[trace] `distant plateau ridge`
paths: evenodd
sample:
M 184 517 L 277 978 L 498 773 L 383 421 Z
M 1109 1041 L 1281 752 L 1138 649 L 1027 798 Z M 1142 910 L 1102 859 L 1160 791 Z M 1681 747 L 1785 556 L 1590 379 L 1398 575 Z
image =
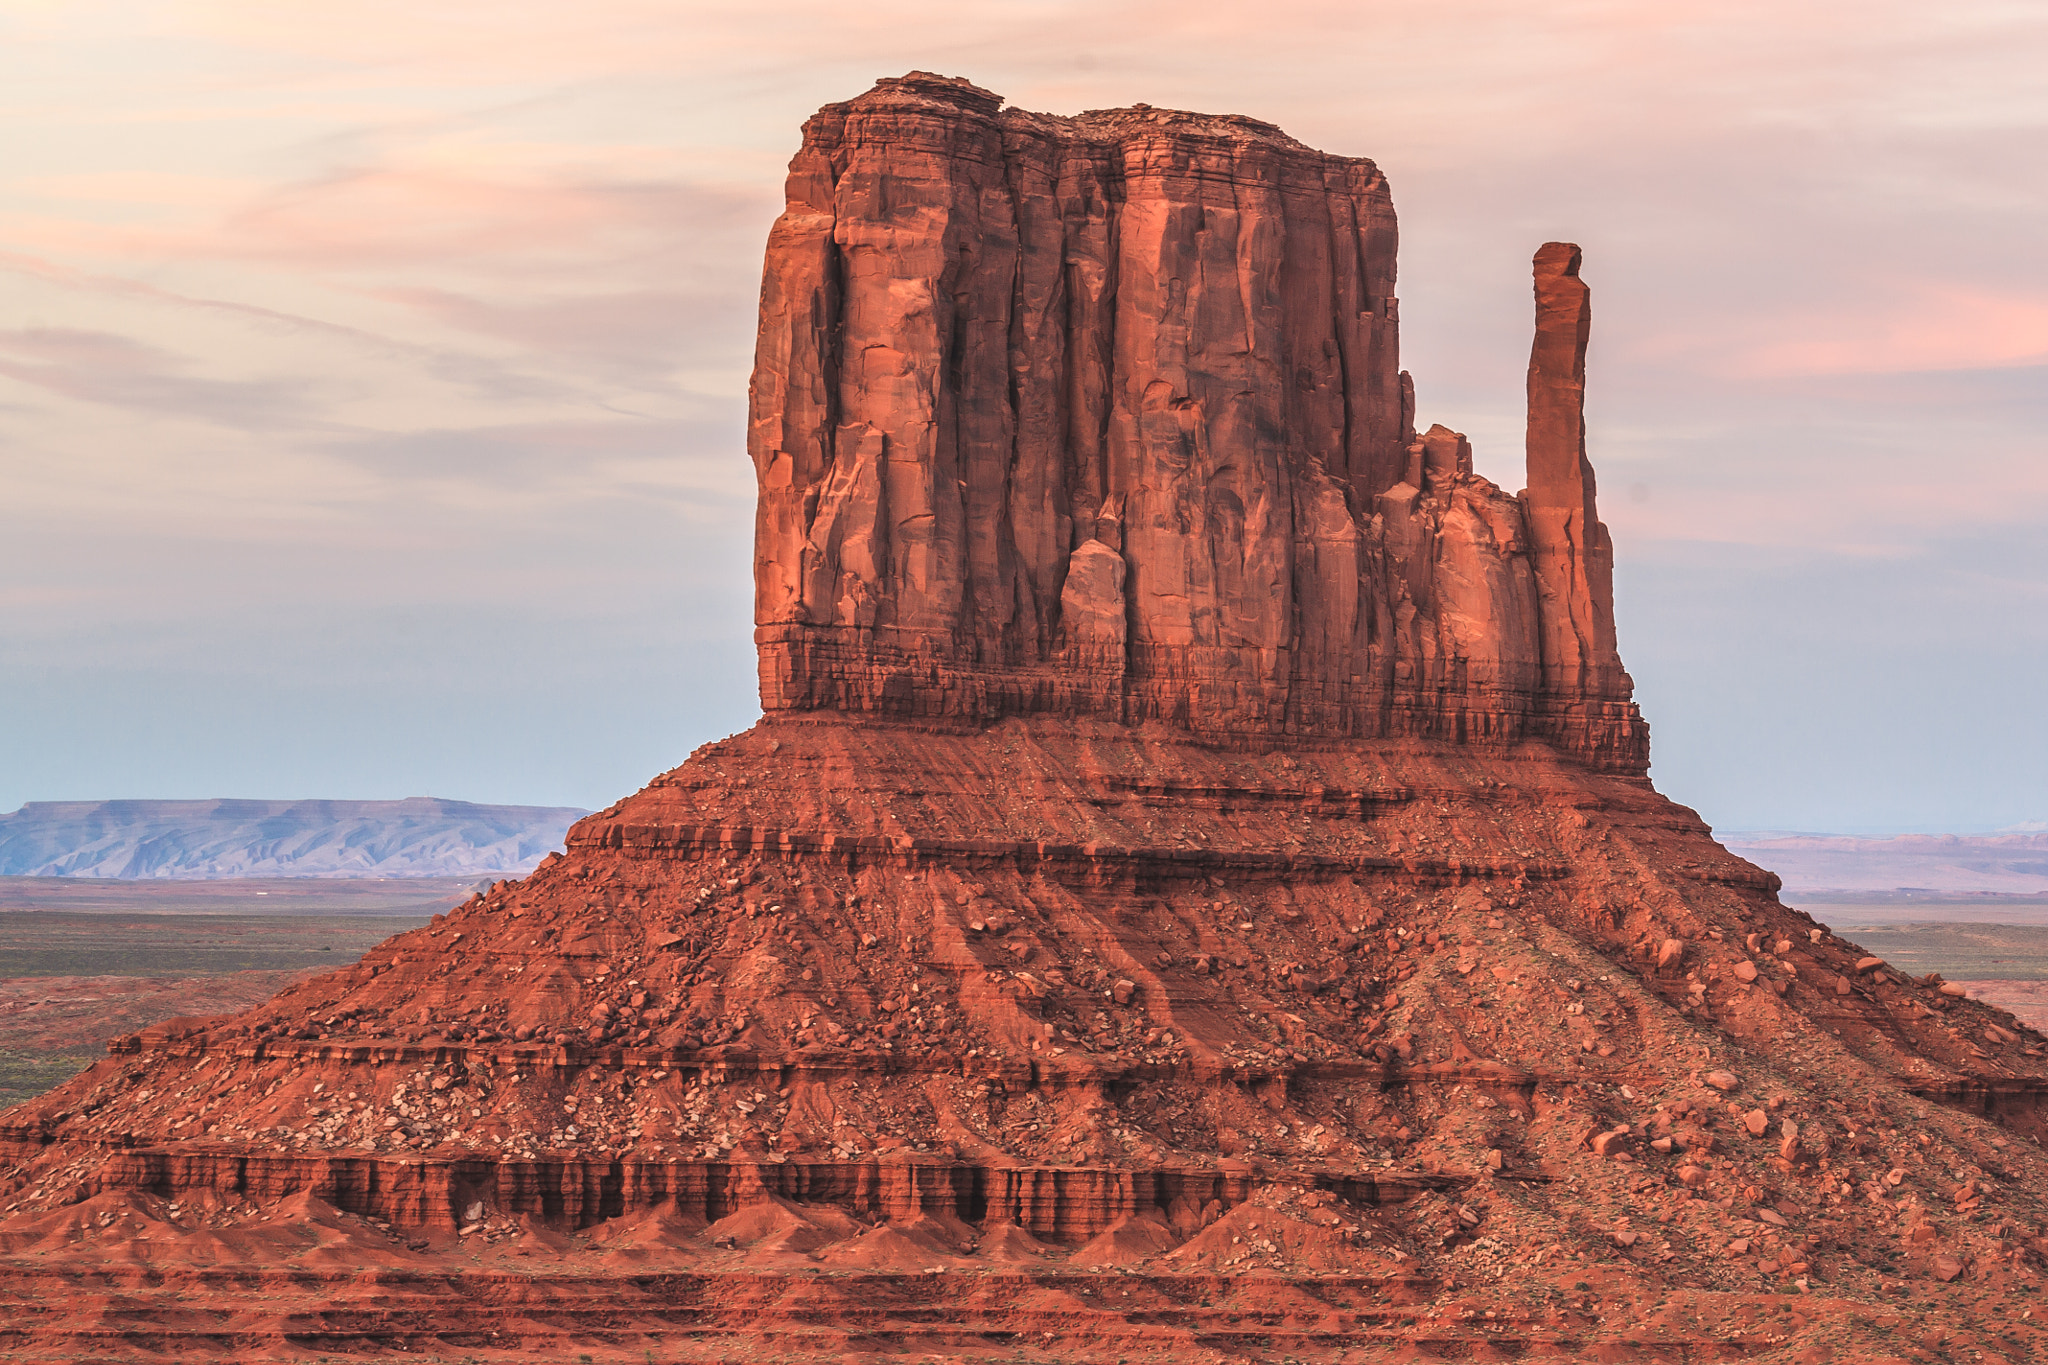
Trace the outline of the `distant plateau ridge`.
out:
M 13 813 L 0 813 L 0 875 L 188 879 L 274 877 L 454 877 L 523 873 L 562 844 L 567 827 L 589 812 L 576 808 L 478 804 L 428 797 L 397 800 L 122 800 L 27 803 Z
M 1722 834 L 1722 843 L 1739 856 L 1781 875 L 1787 897 L 1821 893 L 1918 893 L 2015 895 L 2026 896 L 2048 894 L 2048 833 L 2024 829 L 1987 835 L 1911 834 L 1880 838 L 1825 834 Z

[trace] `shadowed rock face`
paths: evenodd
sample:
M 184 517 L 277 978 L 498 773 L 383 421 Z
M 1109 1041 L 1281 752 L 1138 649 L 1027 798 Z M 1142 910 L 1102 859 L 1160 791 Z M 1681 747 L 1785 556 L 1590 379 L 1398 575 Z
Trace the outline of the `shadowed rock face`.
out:
M 1544 375 L 1543 458 L 1532 426 L 1530 511 L 1472 472 L 1469 446 L 1442 427 L 1416 438 L 1411 388 L 1398 366 L 1394 215 L 1385 179 L 1370 161 L 1321 154 L 1256 121 L 1135 107 L 1059 119 L 1010 109 L 966 82 L 914 74 L 822 111 L 807 124 L 767 255 L 749 442 L 759 479 L 756 616 L 765 710 L 825 709 L 972 722 L 1038 711 L 1169 722 L 1206 735 L 1420 736 L 1497 744 L 1542 738 L 1615 770 L 1643 771 L 1648 741 L 1614 648 L 1607 553 L 1581 451 L 1562 463 L 1546 453 L 1578 416 L 1551 410 L 1583 388 L 1583 315 L 1575 355 L 1551 356 L 1554 304 L 1542 302 L 1531 402 Z

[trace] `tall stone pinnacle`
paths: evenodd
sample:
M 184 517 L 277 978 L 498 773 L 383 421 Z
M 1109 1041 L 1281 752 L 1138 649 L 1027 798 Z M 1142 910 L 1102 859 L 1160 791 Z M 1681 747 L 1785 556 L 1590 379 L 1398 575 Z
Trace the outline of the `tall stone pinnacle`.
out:
M 1630 684 L 1619 660 L 1613 615 L 1611 538 L 1597 516 L 1595 476 L 1585 450 L 1584 392 L 1586 355 L 1591 323 L 1590 291 L 1579 274 L 1583 253 L 1576 244 L 1551 242 L 1540 247 L 1533 260 L 1536 319 L 1527 383 L 1527 487 L 1523 499 L 1532 542 L 1532 556 L 1539 593 L 1543 686 L 1553 698 L 1627 696 Z

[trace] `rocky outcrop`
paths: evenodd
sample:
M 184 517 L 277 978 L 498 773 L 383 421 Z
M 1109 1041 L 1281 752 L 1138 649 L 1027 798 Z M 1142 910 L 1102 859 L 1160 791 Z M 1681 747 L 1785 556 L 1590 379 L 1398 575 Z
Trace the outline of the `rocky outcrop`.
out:
M 1021 1269 L 1092 1303 L 1113 1283 L 1117 1304 L 1092 1331 L 1126 1350 L 1123 1293 L 1190 1296 L 1178 1358 L 1226 1359 L 1236 1285 L 1351 1284 L 1354 1293 L 1502 1306 L 1484 1341 L 1557 1342 L 1476 1281 L 1474 1267 L 1513 1267 L 1518 1294 L 1603 1285 L 1602 1317 L 1629 1321 L 1676 1297 L 1689 1312 L 1652 1336 L 1572 1335 L 1571 1354 L 1713 1354 L 1729 1332 L 1696 1314 L 1756 1285 L 1826 1274 L 1828 1322 L 1847 1329 L 1896 1276 L 2021 1274 L 2038 1259 L 2012 1231 L 2048 1216 L 2048 1184 L 1999 1148 L 2043 1136 L 2041 1039 L 1985 1005 L 1892 971 L 1775 900 L 1772 878 L 1715 846 L 1698 820 L 1634 780 L 1540 750 L 1513 756 L 1419 740 L 1226 748 L 1171 727 L 1032 715 L 956 733 L 831 714 L 770 718 L 576 826 L 561 857 L 243 1015 L 154 1025 L 68 1085 L 0 1120 L 0 1321 L 44 1354 L 107 1331 L 77 1293 L 113 1283 L 138 1306 L 122 1335 L 192 1352 L 233 1330 L 236 1359 L 322 1337 L 295 1307 L 308 1285 L 344 1298 L 367 1266 L 396 1273 L 402 1297 L 349 1314 L 346 1330 L 389 1345 L 434 1337 L 465 1351 L 504 1331 L 506 1359 L 557 1347 L 572 1319 L 628 1355 L 689 1327 L 824 1359 L 844 1344 L 792 1345 L 797 1322 L 741 1309 L 794 1267 L 889 1317 L 890 1340 L 934 1347 L 959 1331 L 1044 1332 L 1045 1312 L 977 1317 L 965 1290 Z M 1843 1183 L 1885 1200 L 1910 1169 L 1920 1202 L 1904 1258 L 1887 1257 L 1889 1233 L 1844 1219 Z M 471 1283 L 519 1304 L 540 1276 L 589 1318 L 538 1305 L 515 1322 L 478 1320 Z M 677 1297 L 626 1311 L 657 1280 Z M 1947 1187 L 1932 1171 L 1998 1171 Z
M 1614 651 L 1608 559 L 1583 458 L 1561 473 L 1533 434 L 1527 507 L 1473 475 L 1469 447 L 1441 426 L 1416 437 L 1411 388 L 1398 366 L 1394 215 L 1385 179 L 1371 161 L 1320 154 L 1257 121 L 1132 107 L 1060 119 L 1011 109 L 966 82 L 916 74 L 822 111 L 807 124 L 767 255 L 749 444 L 759 478 L 756 617 L 766 711 L 818 709 L 968 723 L 1042 711 L 1172 723 L 1208 735 L 1414 736 L 1508 744 L 1541 738 L 1616 771 L 1643 771 L 1648 742 Z M 1541 305 L 1539 352 L 1556 310 Z M 1554 510 L 1575 489 L 1576 517 Z

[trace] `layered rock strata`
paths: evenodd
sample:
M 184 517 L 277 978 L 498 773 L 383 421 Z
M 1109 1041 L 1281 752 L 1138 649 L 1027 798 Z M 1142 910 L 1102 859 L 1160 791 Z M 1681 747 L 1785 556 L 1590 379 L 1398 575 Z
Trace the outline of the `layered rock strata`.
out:
M 1017 716 L 972 734 L 811 715 L 764 721 L 575 828 L 565 856 L 251 1012 L 150 1028 L 67 1087 L 6 1116 L 0 1319 L 26 1356 L 107 1338 L 104 1292 L 135 1316 L 112 1334 L 162 1351 L 266 1359 L 271 1340 L 334 1350 L 364 1340 L 504 1359 L 601 1343 L 622 1358 L 688 1341 L 824 1359 L 1036 1337 L 1050 1358 L 1233 1358 L 1271 1328 L 1301 1351 L 1537 1349 L 1626 1360 L 1728 1352 L 1795 1279 L 1836 1341 L 1882 1356 L 1869 1304 L 1968 1330 L 1967 1294 L 2036 1281 L 2048 1206 L 2034 1148 L 2044 1126 L 2041 1039 L 1998 1011 L 1890 969 L 1774 899 L 1772 877 L 1718 849 L 1697 819 L 1633 779 L 1550 754 L 1507 757 L 1421 740 L 1249 751 L 1197 744 L 1176 727 Z M 366 1261 L 395 1276 L 373 1305 L 349 1287 Z M 1323 1305 L 1310 1323 L 1264 1322 L 1304 1292 Z M 933 1310 L 930 1271 L 963 1277 Z M 303 1306 L 329 1274 L 335 1310 Z M 795 1290 L 799 1271 L 844 1281 Z
M 564 855 L 248 1013 L 159 1024 L 0 1126 L 0 1359 L 119 1349 L 257 1360 L 384 1347 L 488 1359 L 964 1356 L 1223 1361 L 1270 1349 L 1310 1358 L 1882 1359 L 1905 1339 L 1990 1358 L 2039 1338 L 1989 1306 L 2048 1262 L 2048 1062 L 2040 1035 L 1934 979 L 1905 975 L 1777 901 L 1777 884 L 1648 785 L 1618 660 L 1580 412 L 1586 311 L 1571 247 L 1540 252 L 1527 497 L 1477 480 L 1462 436 L 1388 417 L 1334 340 L 1307 381 L 1261 370 L 1199 318 L 1187 281 L 1229 275 L 1334 203 L 1381 204 L 1377 173 L 1302 150 L 1264 125 L 1139 109 L 1055 120 L 1001 111 L 972 86 L 913 76 L 809 124 L 763 294 L 764 335 L 812 338 L 764 348 L 754 394 L 761 476 L 764 720 L 572 828 Z M 1033 271 L 1017 221 L 1099 203 L 1104 235 L 1208 252 L 1148 282 L 1138 255 L 1059 256 L 1119 321 L 1093 336 L 1108 353 L 1090 409 L 1015 311 Z M 1316 288 L 1276 295 L 1278 356 L 1314 356 L 1336 278 L 1288 267 Z M 1060 412 L 1033 504 L 1070 517 L 1021 533 L 1020 424 Z M 1133 383 L 1171 336 L 1192 356 L 1156 408 L 1128 407 Z M 1331 623 L 1340 590 L 1389 632 L 1299 645 L 1303 622 Z M 1301 591 L 1304 526 L 1357 550 L 1345 571 Z M 1221 464 L 1264 452 L 1239 523 L 1216 515 Z M 1213 197 L 1265 185 L 1278 208 L 1250 231 Z M 1383 721 L 1356 724 L 1370 661 L 1389 657 Z M 1104 413 L 1089 486 L 1070 414 Z M 1306 397 L 1357 425 L 1311 440 Z M 1188 568 L 1178 606 L 1146 596 L 1171 562 Z M 1042 401 L 1011 402 L 1051 364 L 1061 380 Z M 1162 645 L 1167 611 L 1209 623 Z M 1070 186 L 1034 209 L 1028 185 Z
M 1648 743 L 1613 642 L 1610 561 L 1580 440 L 1584 329 L 1559 316 L 1559 252 L 1576 262 L 1576 249 L 1552 245 L 1539 260 L 1540 339 L 1531 372 L 1530 490 L 1520 501 L 1477 477 L 1456 433 L 1415 434 L 1412 389 L 1398 365 L 1394 214 L 1385 179 L 1370 161 L 1317 153 L 1261 122 L 1135 107 L 1061 119 L 1011 110 L 968 83 L 914 74 L 822 111 L 807 124 L 768 249 L 748 443 L 759 477 L 756 615 L 764 707 L 968 722 L 1039 712 L 1167 722 L 1207 736 L 1425 737 L 1506 744 L 1541 738 L 1620 771 L 1643 771 Z

